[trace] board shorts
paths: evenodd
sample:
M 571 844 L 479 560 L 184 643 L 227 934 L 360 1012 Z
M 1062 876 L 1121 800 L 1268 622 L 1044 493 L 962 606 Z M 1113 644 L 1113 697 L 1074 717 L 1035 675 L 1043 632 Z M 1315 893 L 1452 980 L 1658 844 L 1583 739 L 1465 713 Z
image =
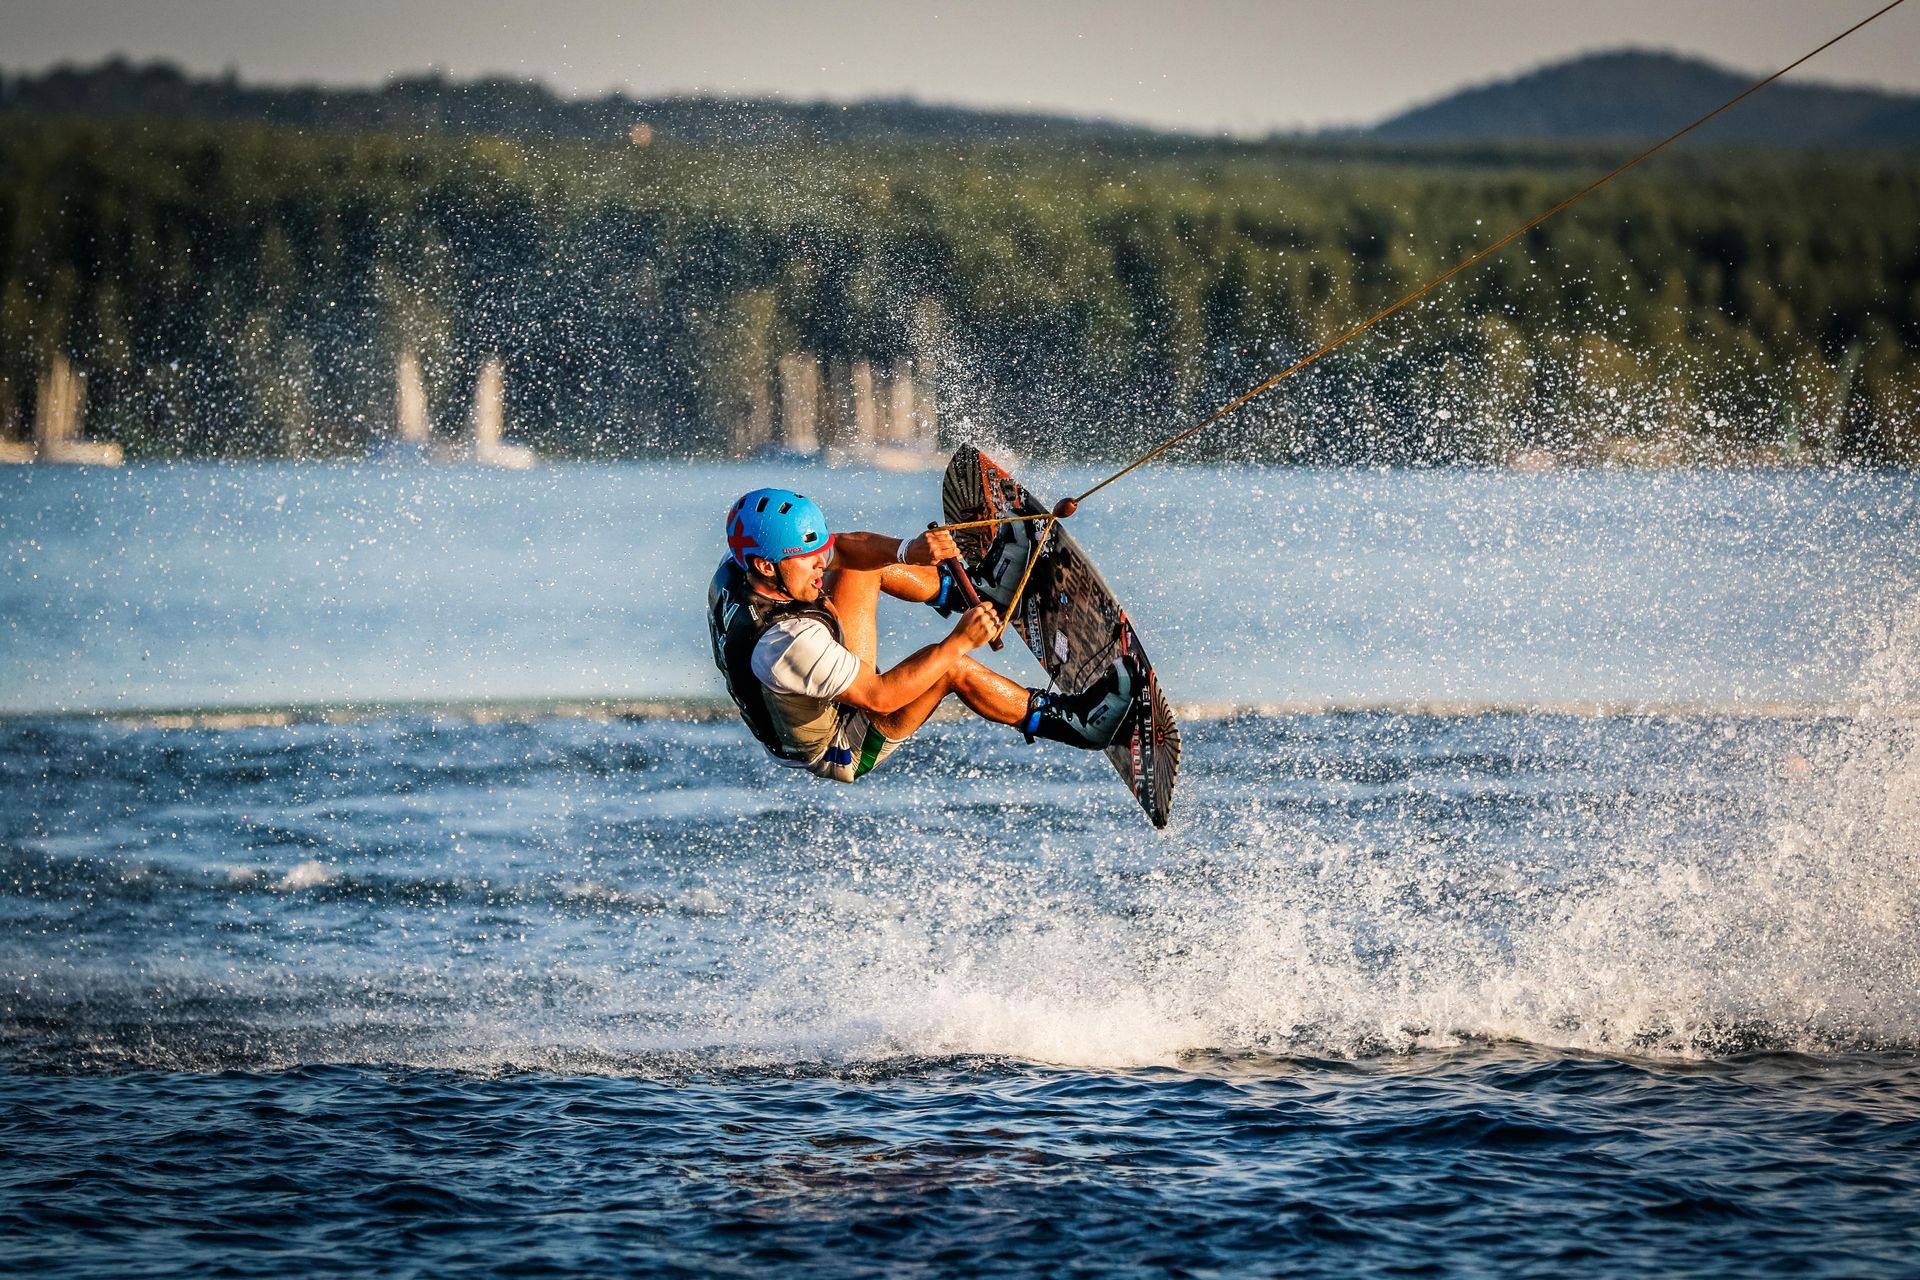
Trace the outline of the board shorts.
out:
M 839 708 L 837 725 L 822 755 L 806 768 L 817 777 L 851 784 L 870 771 L 893 752 L 901 742 L 888 737 L 875 727 L 866 712 L 844 706 Z

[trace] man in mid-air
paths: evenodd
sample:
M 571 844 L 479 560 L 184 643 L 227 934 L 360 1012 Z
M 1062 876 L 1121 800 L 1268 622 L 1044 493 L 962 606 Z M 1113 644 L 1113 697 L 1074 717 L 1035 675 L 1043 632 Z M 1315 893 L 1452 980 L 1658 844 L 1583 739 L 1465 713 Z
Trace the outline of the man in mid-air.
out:
M 1135 676 L 1121 660 L 1088 690 L 1071 696 L 1023 688 L 966 655 L 998 634 L 999 613 L 990 601 L 965 610 L 946 639 L 922 648 L 884 672 L 877 666 L 876 608 L 880 595 L 932 605 L 944 615 L 955 611 L 959 590 L 944 562 L 959 557 L 951 534 L 934 530 L 905 541 L 870 531 L 833 534 L 816 503 L 792 491 L 760 488 L 741 497 L 726 515 L 727 554 L 709 588 L 709 622 L 714 659 L 753 736 L 779 761 L 843 783 L 862 777 L 919 728 L 950 693 L 987 721 L 1018 727 L 1030 742 L 1041 737 L 1088 749 L 1103 749 L 1118 736 L 1132 698 Z

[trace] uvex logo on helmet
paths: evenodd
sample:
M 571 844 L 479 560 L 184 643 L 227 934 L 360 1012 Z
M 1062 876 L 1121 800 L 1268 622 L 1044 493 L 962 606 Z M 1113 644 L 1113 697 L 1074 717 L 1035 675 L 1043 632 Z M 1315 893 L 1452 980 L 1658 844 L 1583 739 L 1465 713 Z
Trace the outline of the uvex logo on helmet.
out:
M 823 513 L 810 499 L 789 490 L 769 488 L 746 493 L 730 508 L 725 525 L 729 554 L 740 567 L 750 569 L 749 555 L 776 562 L 793 557 L 813 555 L 828 549 L 834 540 Z

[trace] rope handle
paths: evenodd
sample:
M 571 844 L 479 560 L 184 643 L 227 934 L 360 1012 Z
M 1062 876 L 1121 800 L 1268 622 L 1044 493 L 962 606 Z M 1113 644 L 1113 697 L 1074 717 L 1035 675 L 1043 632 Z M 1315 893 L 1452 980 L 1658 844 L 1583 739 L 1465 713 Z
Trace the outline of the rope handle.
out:
M 955 556 L 939 562 L 941 566 L 947 568 L 954 580 L 958 584 L 970 607 L 978 607 L 982 602 L 965 563 L 961 557 Z M 1005 647 L 1002 635 L 1007 622 L 1003 617 L 999 627 L 989 641 L 990 647 L 997 652 Z M 928 532 L 939 531 L 941 527 L 936 523 L 929 523 Z
M 1003 636 L 1016 610 L 1036 564 L 1054 527 L 1061 517 L 1052 512 L 941 524 L 936 522 L 928 523 L 927 532 L 943 532 L 992 527 L 1002 524 L 1025 523 L 1044 520 L 1048 522 L 1036 539 L 1024 570 L 990 643 L 991 649 L 998 651 L 1004 648 Z M 962 559 L 956 557 L 940 563 L 948 565 L 971 605 L 977 605 L 981 602 Z

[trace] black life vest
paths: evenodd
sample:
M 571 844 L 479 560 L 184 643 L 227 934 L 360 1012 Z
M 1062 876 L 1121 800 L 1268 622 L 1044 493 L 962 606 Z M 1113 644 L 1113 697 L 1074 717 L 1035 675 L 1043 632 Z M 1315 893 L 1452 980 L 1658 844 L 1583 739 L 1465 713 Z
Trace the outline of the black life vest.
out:
M 838 618 L 825 603 L 809 604 L 770 597 L 753 589 L 747 573 L 730 558 L 723 561 L 709 585 L 708 618 L 714 659 L 731 697 L 755 738 L 776 758 L 806 762 L 805 756 L 783 745 L 762 683 L 752 670 L 751 659 L 760 637 L 776 623 L 795 618 L 809 618 L 825 623 L 836 642 L 843 642 Z

